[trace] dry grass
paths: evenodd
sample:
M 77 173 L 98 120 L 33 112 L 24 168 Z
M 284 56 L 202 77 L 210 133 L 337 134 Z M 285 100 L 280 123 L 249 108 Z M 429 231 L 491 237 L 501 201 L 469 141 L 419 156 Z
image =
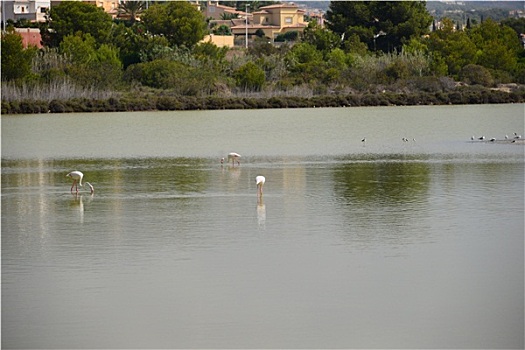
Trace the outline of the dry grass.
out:
M 93 88 L 82 87 L 75 84 L 67 78 L 61 78 L 47 84 L 40 83 L 32 85 L 28 83 L 18 84 L 11 82 L 2 82 L 1 91 L 1 99 L 8 102 L 15 101 L 41 101 L 66 100 L 78 98 L 97 99 L 97 100 L 106 99 L 111 97 L 115 97 L 116 93 L 111 91 L 107 91 Z

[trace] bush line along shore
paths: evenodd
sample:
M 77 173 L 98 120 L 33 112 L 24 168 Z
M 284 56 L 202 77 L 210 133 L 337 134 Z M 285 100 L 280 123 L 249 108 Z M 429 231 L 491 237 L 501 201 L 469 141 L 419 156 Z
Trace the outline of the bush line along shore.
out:
M 114 112 L 137 111 L 194 110 L 247 109 L 293 108 L 345 107 L 368 106 L 396 106 L 484 104 L 525 103 L 525 88 L 512 92 L 486 89 L 481 91 L 463 90 L 448 92 L 398 94 L 400 93 L 358 94 L 338 95 L 338 94 L 307 97 L 279 96 L 273 97 L 219 97 L 161 96 L 155 95 L 110 97 L 106 99 L 98 99 L 76 98 L 65 100 L 38 101 L 32 100 L 10 101 L 2 101 L 1 114 L 67 113 L 82 112 Z

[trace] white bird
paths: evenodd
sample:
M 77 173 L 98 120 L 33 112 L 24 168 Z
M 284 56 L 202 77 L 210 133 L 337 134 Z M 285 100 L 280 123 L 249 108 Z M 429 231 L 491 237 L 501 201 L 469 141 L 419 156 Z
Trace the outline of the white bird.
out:
M 255 178 L 258 192 L 258 196 L 262 196 L 263 192 L 263 188 L 265 181 L 265 177 L 260 175 Z
M 475 136 L 471 136 L 471 140 L 475 140 Z
M 73 187 L 77 188 L 76 189 L 77 194 L 78 192 L 78 185 L 83 186 L 82 183 L 83 176 L 84 176 L 82 172 L 78 171 L 75 170 L 67 174 L 66 177 L 69 177 L 73 179 L 73 183 L 70 191 L 73 192 Z M 94 189 L 92 185 L 88 182 L 85 183 L 90 187 L 90 194 L 94 193 Z
M 240 165 L 240 161 L 237 159 L 241 158 L 241 155 L 237 153 L 233 152 L 232 152 L 230 153 L 229 153 L 227 157 L 228 157 L 228 163 L 231 159 L 233 167 L 235 162 L 236 160 L 237 162 L 237 164 Z

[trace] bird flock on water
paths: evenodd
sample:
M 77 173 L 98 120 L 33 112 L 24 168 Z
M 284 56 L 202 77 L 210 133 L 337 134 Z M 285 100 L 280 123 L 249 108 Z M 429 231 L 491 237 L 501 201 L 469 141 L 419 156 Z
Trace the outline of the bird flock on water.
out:
M 494 137 L 488 139 L 483 135 L 478 137 L 474 136 L 471 136 L 471 141 L 484 141 L 486 140 L 492 142 L 500 141 L 505 142 L 510 142 L 514 143 L 519 140 L 522 140 L 522 135 L 515 132 L 514 131 L 514 135 L 510 137 L 507 135 L 504 136 L 504 139 L 498 139 Z
M 73 190 L 75 187 L 75 191 L 78 195 L 78 186 L 83 187 L 82 181 L 84 176 L 84 174 L 78 170 L 74 170 L 67 174 L 66 177 L 72 178 L 73 182 L 70 190 L 73 194 Z M 223 164 L 227 161 L 228 165 L 231 161 L 232 166 L 235 167 L 235 165 L 240 166 L 240 161 L 241 155 L 235 152 L 230 152 L 227 156 L 220 159 L 220 163 Z M 493 137 L 487 140 L 493 142 L 500 141 L 515 142 L 522 139 L 522 135 L 515 132 L 510 138 L 507 134 L 504 138 L 499 140 Z M 263 187 L 266 180 L 264 176 L 259 175 L 255 178 L 257 189 L 257 196 L 261 199 L 263 192 Z M 470 139 L 472 141 L 485 141 L 486 137 L 483 135 L 478 137 L 472 135 Z M 92 184 L 86 181 L 84 185 L 88 186 L 91 194 L 94 194 L 94 188 Z M 361 141 L 363 145 L 367 143 L 367 138 L 363 137 Z M 404 142 L 409 142 L 409 138 L 403 137 L 401 140 Z M 414 137 L 412 140 L 414 143 L 416 140 Z

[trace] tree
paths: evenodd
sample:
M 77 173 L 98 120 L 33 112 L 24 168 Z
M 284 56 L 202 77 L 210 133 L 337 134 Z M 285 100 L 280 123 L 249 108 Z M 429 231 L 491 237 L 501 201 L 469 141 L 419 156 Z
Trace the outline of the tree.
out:
M 230 36 L 232 35 L 230 27 L 224 24 L 221 25 L 217 27 L 219 28 L 214 29 L 213 32 L 216 35 Z
M 236 80 L 238 86 L 246 90 L 252 90 L 259 91 L 262 87 L 265 81 L 265 75 L 264 71 L 253 62 L 249 62 L 235 70 L 234 76 Z
M 2 80 L 12 80 L 27 78 L 31 73 L 32 60 L 35 56 L 37 52 L 36 47 L 31 47 L 24 49 L 21 36 L 13 31 L 9 31 L 2 35 L 1 44 L 1 68 L 2 72 L 1 77 Z
M 342 39 L 331 31 L 323 28 L 315 21 L 311 21 L 305 29 L 303 35 L 303 41 L 311 44 L 315 46 L 318 51 L 328 52 L 337 47 L 341 44 Z
M 236 19 L 238 18 L 238 14 L 236 13 L 231 13 L 223 12 L 220 17 L 221 17 L 221 20 L 227 20 Z
M 68 35 L 73 35 L 79 32 L 86 34 L 90 34 L 98 44 L 107 43 L 109 39 L 110 31 L 113 24 L 111 16 L 105 12 L 102 8 L 80 1 L 63 1 L 57 6 L 51 7 L 49 17 L 48 30 L 44 33 L 43 38 L 44 44 L 51 47 L 58 47 L 63 38 Z
M 294 45 L 290 51 L 285 54 L 285 61 L 289 71 L 293 74 L 302 82 L 308 83 L 316 79 L 318 75 L 320 67 L 323 65 L 323 54 L 312 45 L 305 42 Z
M 192 54 L 198 59 L 202 62 L 209 63 L 220 64 L 224 59 L 228 51 L 228 47 L 223 47 L 219 48 L 218 46 L 214 44 L 209 42 L 200 43 L 193 48 Z
M 277 36 L 274 41 L 277 42 L 282 42 L 295 41 L 298 39 L 299 35 L 298 31 L 290 31 L 277 35 Z
M 442 28 L 430 34 L 426 42 L 427 46 L 432 54 L 432 58 L 436 61 L 432 64 L 435 68 L 439 67 L 439 74 L 446 74 L 457 75 L 463 66 L 470 64 L 476 64 L 478 52 L 475 45 L 470 39 L 466 32 L 454 30 L 454 24 L 450 19 L 444 18 Z M 446 71 L 442 71 L 443 63 L 447 67 Z
M 502 21 L 501 20 L 501 24 L 507 26 L 511 28 L 515 31 L 518 36 L 523 33 L 525 33 L 525 18 L 523 17 L 521 18 L 508 18 Z
M 178 46 L 184 46 L 191 48 L 204 38 L 207 28 L 205 20 L 203 16 L 196 8 L 186 1 L 169 1 L 171 2 L 160 4 L 155 4 L 145 11 L 141 18 L 147 30 L 153 34 L 166 36 L 171 45 Z
M 487 68 L 511 72 L 516 68 L 519 51 L 523 50 L 520 45 L 518 37 L 512 28 L 499 24 L 490 19 L 486 19 L 478 26 L 469 31 L 469 35 L 472 41 L 478 50 L 478 58 L 477 63 Z
M 386 52 L 400 50 L 403 44 L 413 37 L 418 37 L 428 33 L 432 18 L 425 8 L 425 1 L 332 1 L 326 15 L 327 21 L 327 27 L 340 36 L 344 33 L 348 37 L 356 33 L 362 42 L 367 43 L 371 51 L 376 49 Z M 380 37 L 380 33 L 386 33 Z
M 69 35 L 65 37 L 60 44 L 60 52 L 70 57 L 71 57 L 73 63 L 87 64 L 92 62 L 96 60 L 96 51 L 95 47 L 96 43 L 94 38 L 89 34 L 87 34 L 82 37 L 79 35 Z
M 65 37 L 60 45 L 60 51 L 67 56 L 71 58 L 72 64 L 67 70 L 70 76 L 78 83 L 85 86 L 93 86 L 99 88 L 114 87 L 120 80 L 122 72 L 122 64 L 119 59 L 117 49 L 107 44 L 102 44 L 97 48 L 94 38 L 89 33 L 83 36 L 77 35 L 70 35 Z
M 136 21 L 136 17 L 141 14 L 144 10 L 146 6 L 146 5 L 145 1 L 133 1 L 127 0 L 129 1 L 124 1 L 119 4 L 117 9 L 119 15 L 123 15 L 127 17 L 129 17 L 130 24 L 133 25 Z
M 157 47 L 167 47 L 169 44 L 166 38 L 158 36 L 153 36 L 146 33 L 142 25 L 138 22 L 131 27 L 127 27 L 122 23 L 115 27 L 112 33 L 111 43 L 115 46 L 119 48 L 119 57 L 125 68 L 132 64 L 135 64 L 143 61 L 142 58 L 149 57 L 151 50 Z

